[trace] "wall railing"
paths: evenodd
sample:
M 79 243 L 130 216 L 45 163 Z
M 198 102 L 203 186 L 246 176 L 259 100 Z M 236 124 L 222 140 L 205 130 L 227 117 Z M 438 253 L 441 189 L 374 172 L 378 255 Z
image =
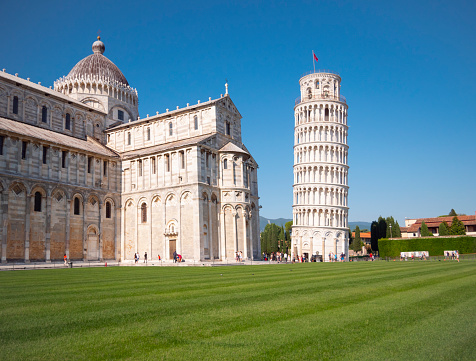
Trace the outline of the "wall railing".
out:
M 302 102 L 305 102 L 314 100 L 318 99 L 319 100 L 330 100 L 339 101 L 345 103 L 346 103 L 346 99 L 345 97 L 341 95 L 337 96 L 330 94 L 322 93 L 324 94 L 319 94 L 307 96 L 305 96 L 303 100 L 301 97 L 296 98 L 295 103 L 296 106 Z

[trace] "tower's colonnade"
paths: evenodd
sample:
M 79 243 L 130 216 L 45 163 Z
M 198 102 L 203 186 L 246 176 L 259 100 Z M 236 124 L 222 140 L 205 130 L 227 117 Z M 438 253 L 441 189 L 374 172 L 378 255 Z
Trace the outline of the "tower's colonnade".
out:
M 300 80 L 301 96 L 295 101 L 294 164 L 293 207 L 292 250 L 294 258 L 303 255 L 307 259 L 316 255 L 328 262 L 330 253 L 340 256 L 343 252 L 348 258 L 348 154 L 347 137 L 348 133 L 347 116 L 348 107 L 345 98 L 340 95 L 340 76 L 330 71 L 317 71 L 303 76 Z

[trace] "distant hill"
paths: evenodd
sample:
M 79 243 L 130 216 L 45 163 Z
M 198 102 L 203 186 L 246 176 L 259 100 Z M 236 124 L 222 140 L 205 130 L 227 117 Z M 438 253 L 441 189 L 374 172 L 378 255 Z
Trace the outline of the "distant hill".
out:
M 371 222 L 367 222 L 359 221 L 357 222 L 349 222 L 349 228 L 353 231 L 354 231 L 356 226 L 360 226 L 359 227 L 360 230 L 367 229 L 369 232 L 371 228 Z
M 279 227 L 284 226 L 286 222 L 292 221 L 292 219 L 279 218 L 277 219 L 270 219 L 260 216 L 260 232 L 262 232 L 269 221 L 269 223 L 273 223 L 279 226 Z
M 273 223 L 279 226 L 284 226 L 286 222 L 291 221 L 293 220 L 291 219 L 280 218 L 276 219 L 270 219 L 260 216 L 260 232 L 262 232 L 269 221 L 269 223 Z M 353 232 L 358 225 L 360 229 L 368 229 L 370 232 L 371 222 L 367 222 L 359 221 L 357 222 L 349 222 L 349 227 L 350 227 Z

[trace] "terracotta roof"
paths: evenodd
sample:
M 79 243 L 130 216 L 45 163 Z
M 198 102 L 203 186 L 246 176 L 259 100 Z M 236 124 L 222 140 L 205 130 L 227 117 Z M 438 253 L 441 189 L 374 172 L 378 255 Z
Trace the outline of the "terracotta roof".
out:
M 361 239 L 370 239 L 371 237 L 371 232 L 361 232 L 360 235 Z M 352 232 L 352 237 L 355 238 L 355 232 Z
M 166 150 L 170 150 L 186 146 L 198 144 L 205 142 L 205 141 L 214 137 L 214 135 L 207 134 L 200 136 L 172 142 L 165 143 L 149 147 L 120 153 L 122 159 L 129 159 L 141 156 L 145 156 L 151 154 L 158 153 Z
M 427 218 L 417 219 L 416 222 L 408 227 L 407 228 L 406 232 L 412 233 L 416 233 L 421 227 L 422 222 L 424 221 L 428 228 L 438 228 L 442 222 L 446 222 L 450 227 L 454 216 L 449 216 L 447 217 L 443 217 Z M 476 215 L 469 216 L 457 216 L 460 221 L 465 225 L 476 225 Z
M 28 124 L 0 117 L 0 132 L 11 133 L 43 141 L 50 144 L 64 147 L 70 149 L 72 148 L 76 150 L 81 151 L 98 154 L 103 156 L 112 157 L 119 157 L 116 153 L 101 144 L 93 138 L 81 139 L 70 136 L 53 131 Z

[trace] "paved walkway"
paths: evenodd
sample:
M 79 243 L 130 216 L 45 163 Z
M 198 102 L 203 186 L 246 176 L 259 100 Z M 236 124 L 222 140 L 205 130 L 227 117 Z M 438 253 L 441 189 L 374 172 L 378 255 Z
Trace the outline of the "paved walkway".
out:
M 234 266 L 256 265 L 279 264 L 274 261 L 251 261 L 249 260 L 241 262 L 229 261 L 187 261 L 179 263 L 174 263 L 168 260 L 164 261 L 151 261 L 144 263 L 142 259 L 136 264 L 132 261 L 125 261 L 121 262 L 113 261 L 72 261 L 72 265 L 71 265 L 65 266 L 63 262 L 51 262 L 11 263 L 4 263 L 0 264 L 0 271 L 13 270 L 53 269 L 58 268 L 68 268 L 72 266 L 72 268 L 103 267 L 115 267 L 119 266 L 124 267 L 159 267 L 163 266 L 174 267 L 188 267 L 192 266 L 199 267 Z

